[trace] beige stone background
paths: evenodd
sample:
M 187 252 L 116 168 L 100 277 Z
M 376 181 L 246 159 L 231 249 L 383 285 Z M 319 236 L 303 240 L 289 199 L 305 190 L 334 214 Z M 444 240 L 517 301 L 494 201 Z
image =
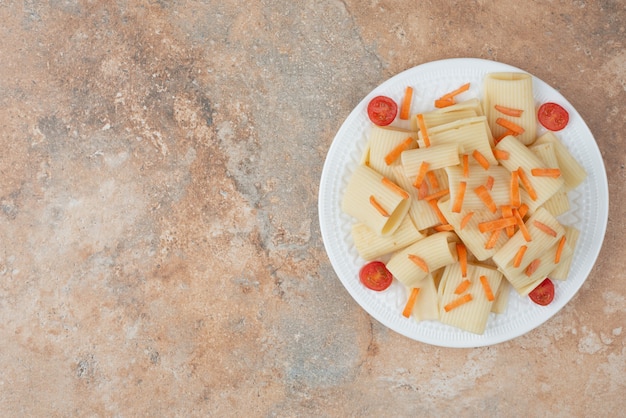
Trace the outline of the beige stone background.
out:
M 626 5 L 623 0 L 461 1 L 324 0 L 310 1 L 193 1 L 1 0 L 0 9 L 0 415 L 8 417 L 391 416 L 618 416 L 626 407 L 625 177 L 626 87 Z M 581 290 L 565 308 L 544 325 L 517 339 L 490 347 L 471 349 L 446 349 L 415 342 L 383 327 L 358 306 L 339 282 L 324 251 L 317 216 L 317 193 L 323 162 L 334 135 L 350 111 L 370 90 L 391 76 L 420 63 L 451 57 L 475 57 L 504 62 L 529 71 L 560 91 L 577 108 L 595 136 L 607 167 L 611 200 L 607 234 L 599 259 Z

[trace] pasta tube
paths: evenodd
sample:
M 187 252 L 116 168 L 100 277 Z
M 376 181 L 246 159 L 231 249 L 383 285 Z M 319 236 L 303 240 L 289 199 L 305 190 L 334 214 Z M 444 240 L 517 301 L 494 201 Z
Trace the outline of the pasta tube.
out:
M 420 240 L 406 248 L 397 252 L 392 256 L 387 264 L 387 268 L 393 275 L 397 279 L 407 287 L 421 287 L 420 282 L 431 273 L 444 266 L 453 263 L 457 260 L 456 247 L 457 238 L 453 232 L 439 232 Z
M 417 132 L 413 132 L 398 128 L 375 126 L 371 130 L 369 144 L 370 149 L 369 158 L 369 166 L 376 171 L 386 177 L 395 181 L 392 166 L 399 163 L 399 159 L 390 162 L 385 158 L 398 147 L 407 142 L 406 149 L 412 149 L 417 147 Z M 410 137 L 411 141 L 407 141 Z
M 502 275 L 497 269 L 482 265 L 468 263 L 466 278 L 462 277 L 460 263 L 453 263 L 445 268 L 439 287 L 440 322 L 480 335 L 484 332 L 494 301 L 488 299 L 486 286 L 494 297 L 502 281 Z M 469 286 L 463 291 L 459 293 L 459 285 L 465 280 L 469 281 Z M 481 276 L 486 282 L 485 286 L 481 280 Z
M 409 216 L 405 216 L 399 227 L 391 234 L 387 236 L 381 236 L 369 228 L 363 223 L 357 223 L 353 224 L 351 232 L 356 249 L 360 256 L 365 260 L 370 261 L 392 252 L 403 248 L 425 237 L 426 236 L 418 231 L 413 222 Z
M 532 84 L 532 78 L 529 74 L 513 72 L 489 73 L 484 80 L 483 109 L 493 135 L 497 138 L 502 136 L 508 129 L 497 123 L 499 118 L 507 120 L 523 128 L 524 132 L 516 137 L 523 144 L 528 145 L 535 141 L 537 126 Z M 501 113 L 494 107 L 498 105 L 523 111 L 520 117 L 509 116 Z
M 408 193 L 392 183 L 382 175 L 367 166 L 358 165 L 348 182 L 342 201 L 342 211 L 366 225 L 377 234 L 383 236 L 390 235 L 399 227 L 409 208 L 410 202 Z

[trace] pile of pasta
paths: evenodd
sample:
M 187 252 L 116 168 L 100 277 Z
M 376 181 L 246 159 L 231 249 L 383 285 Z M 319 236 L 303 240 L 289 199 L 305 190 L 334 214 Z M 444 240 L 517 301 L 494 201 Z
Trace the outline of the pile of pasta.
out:
M 526 296 L 548 276 L 559 281 L 567 278 L 579 231 L 561 223 L 556 218 L 570 209 L 567 192 L 579 185 L 586 176 L 585 171 L 552 131 L 537 137 L 538 127 L 531 75 L 523 73 L 489 73 L 484 80 L 482 98 L 463 101 L 410 116 L 409 128 L 373 125 L 365 154 L 348 182 L 342 201 L 342 210 L 356 220 L 352 227 L 352 237 L 359 256 L 365 260 L 382 260 L 395 279 L 406 287 L 410 314 L 416 321 L 435 320 L 477 334 L 484 332 L 490 313 L 500 314 L 505 311 L 511 287 L 521 296 Z

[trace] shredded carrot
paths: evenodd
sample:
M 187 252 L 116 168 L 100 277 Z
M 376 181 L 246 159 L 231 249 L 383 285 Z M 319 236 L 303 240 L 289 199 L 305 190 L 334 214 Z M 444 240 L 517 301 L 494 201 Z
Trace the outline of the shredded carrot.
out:
M 466 303 L 471 301 L 473 299 L 472 294 L 468 293 L 456 299 L 444 306 L 444 311 L 448 312 Z
M 427 174 L 428 180 L 433 189 L 435 190 L 439 189 L 439 183 L 437 179 L 437 177 L 434 171 L 428 171 Z
M 452 208 L 452 212 L 456 213 L 460 213 L 462 208 L 463 201 L 466 189 L 467 183 L 463 181 L 462 180 L 459 184 L 458 188 Z
M 416 301 L 418 295 L 420 291 L 420 288 L 412 288 L 412 289 L 407 302 L 403 311 L 402 314 L 404 317 L 409 318 L 411 314 Z
M 491 191 L 493 188 L 493 187 L 495 180 L 493 176 L 488 176 L 485 186 L 487 189 L 487 190 Z
M 467 290 L 471 284 L 471 282 L 467 279 L 465 279 L 458 285 L 454 292 L 456 294 L 461 294 Z
M 460 87 L 448 93 L 447 93 L 440 97 L 440 100 L 448 100 L 452 99 L 459 94 L 469 90 L 470 86 L 470 83 L 465 83 L 467 84 L 464 84 Z
M 475 149 L 472 154 L 473 158 L 486 170 L 488 170 L 490 165 L 489 161 L 488 161 L 482 153 L 477 149 Z
M 392 149 L 384 158 L 385 164 L 390 165 L 396 160 L 400 157 L 401 153 L 407 149 L 413 142 L 413 138 L 410 137 Z
M 449 189 L 445 189 L 440 191 L 439 191 L 424 197 L 424 200 L 427 200 L 440 199 L 440 198 L 449 194 Z
M 565 235 L 563 235 L 559 242 L 556 253 L 555 258 L 555 264 L 557 264 L 560 262 L 561 256 L 564 246 L 566 242 L 566 238 Z
M 533 168 L 530 173 L 534 176 L 547 177 L 558 178 L 561 174 L 561 172 L 559 168 Z
M 460 265 L 462 276 L 464 279 L 467 275 L 467 249 L 464 244 L 460 243 L 457 243 L 456 246 L 457 253 Z
M 412 254 L 408 254 L 408 258 L 417 266 L 427 273 L 429 272 L 429 269 L 425 261 L 420 257 L 416 255 Z
M 474 189 L 475 192 L 478 196 L 492 213 L 495 213 L 497 209 L 496 205 L 491 197 L 490 193 L 484 185 L 481 185 Z
M 522 167 L 519 167 L 517 171 L 520 179 L 524 187 L 528 193 L 530 198 L 534 201 L 537 200 L 537 195 L 535 190 L 530 181 L 526 175 Z
M 514 216 L 513 213 L 513 209 L 511 205 L 502 205 L 501 207 L 501 211 L 504 218 L 511 218 Z M 512 226 L 506 227 L 506 233 L 509 238 L 513 236 L 515 232 L 515 228 L 513 224 Z
M 502 118 L 497 118 L 495 123 L 511 131 L 516 135 L 520 135 L 524 133 L 525 132 L 524 128 L 506 119 Z
M 455 100 L 453 99 L 437 99 L 434 104 L 436 108 L 444 108 L 455 104 Z
M 462 163 L 463 173 L 463 177 L 469 177 L 469 157 L 467 154 L 463 154 L 462 157 Z
M 420 168 L 413 184 L 413 186 L 419 189 L 425 177 L 427 172 L 429 169 L 430 165 L 428 162 L 424 161 L 420 164 Z
M 438 201 L 436 200 L 429 200 L 428 202 L 433 210 L 434 210 L 439 220 L 442 224 L 448 224 L 447 220 L 441 211 L 438 206 Z
M 454 231 L 454 226 L 449 224 L 440 224 L 442 225 L 437 225 L 433 227 L 434 230 L 438 232 L 441 232 Z
M 517 252 L 513 260 L 513 267 L 518 268 L 521 264 L 524 255 L 527 249 L 527 245 L 522 245 Z
M 496 138 L 494 138 L 494 143 L 497 144 L 503 139 L 507 136 L 511 135 L 516 136 L 517 134 L 513 131 L 509 129 L 508 129 L 499 136 Z
M 508 116 L 517 117 L 521 117 L 523 110 L 521 109 L 517 109 L 503 106 L 499 105 L 495 105 L 494 108 L 501 113 L 506 115 Z
M 429 147 L 430 145 L 430 139 L 427 132 L 426 127 L 422 113 L 417 115 L 418 124 L 419 128 L 422 133 L 422 139 L 424 142 L 425 147 Z
M 495 220 L 482 222 L 477 225 L 481 233 L 489 232 L 505 228 L 512 225 L 515 225 L 518 221 L 514 218 L 500 218 Z
M 405 120 L 409 119 L 411 105 L 413 94 L 413 88 L 409 86 L 407 86 L 405 90 L 405 93 L 401 106 L 400 114 L 399 118 Z
M 488 280 L 486 276 L 482 275 L 480 277 L 480 281 L 483 287 L 485 294 L 486 297 L 488 301 L 494 301 L 495 297 L 492 290 Z
M 382 207 L 373 195 L 371 195 L 369 199 L 371 205 L 384 217 L 388 217 L 390 216 L 388 212 Z
M 492 231 L 491 235 L 487 242 L 486 243 L 484 248 L 486 249 L 490 249 L 494 248 L 496 244 L 502 230 L 503 229 L 497 229 L 493 231 Z
M 381 181 L 385 186 L 404 199 L 408 199 L 409 198 L 409 194 L 408 193 L 386 177 L 383 177 Z
M 510 155 L 508 151 L 498 149 L 494 149 L 492 150 L 495 158 L 499 160 L 508 160 Z
M 522 217 L 517 209 L 514 209 L 513 212 L 514 212 L 514 216 L 517 221 L 517 224 L 526 242 L 528 242 L 532 241 L 532 238 L 522 218 Z
M 527 205 L 524 203 L 520 205 L 518 209 L 517 209 L 521 217 L 524 218 L 526 215 L 529 209 L 528 205 Z
M 429 190 L 427 182 L 423 181 L 418 190 L 418 200 L 422 200 L 423 199 L 429 194 Z
M 515 207 L 519 207 L 521 203 L 521 199 L 519 187 L 519 173 L 516 171 L 511 172 L 510 195 L 510 202 L 511 206 Z
M 469 211 L 463 218 L 461 221 L 460 226 L 460 228 L 461 230 L 465 228 L 471 219 L 474 214 L 474 212 L 473 211 Z
M 530 277 L 538 268 L 540 264 L 541 260 L 541 259 L 538 258 L 534 260 L 526 267 L 525 274 Z
M 549 235 L 555 237 L 557 236 L 557 232 L 553 229 L 547 225 L 539 221 L 535 220 L 534 219 L 533 223 L 535 227 Z

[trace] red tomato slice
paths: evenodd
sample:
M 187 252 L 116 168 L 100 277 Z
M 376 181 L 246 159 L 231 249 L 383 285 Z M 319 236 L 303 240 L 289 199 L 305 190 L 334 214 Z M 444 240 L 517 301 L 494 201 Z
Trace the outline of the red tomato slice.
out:
M 359 276 L 361 283 L 371 290 L 380 291 L 387 289 L 391 285 L 393 277 L 391 273 L 387 269 L 384 263 L 377 261 L 373 261 L 363 266 L 359 272 Z
M 553 301 L 555 292 L 554 284 L 552 282 L 549 278 L 547 278 L 542 282 L 532 291 L 529 294 L 530 299 L 537 304 L 544 306 L 548 305 Z
M 379 126 L 385 126 L 390 124 L 396 117 L 398 110 L 398 106 L 391 98 L 384 96 L 377 96 L 372 99 L 368 105 L 367 110 L 370 120 L 375 124 Z
M 541 105 L 538 111 L 538 118 L 540 123 L 547 129 L 554 131 L 562 130 L 568 124 L 569 118 L 568 112 L 561 106 L 555 103 L 548 102 Z

